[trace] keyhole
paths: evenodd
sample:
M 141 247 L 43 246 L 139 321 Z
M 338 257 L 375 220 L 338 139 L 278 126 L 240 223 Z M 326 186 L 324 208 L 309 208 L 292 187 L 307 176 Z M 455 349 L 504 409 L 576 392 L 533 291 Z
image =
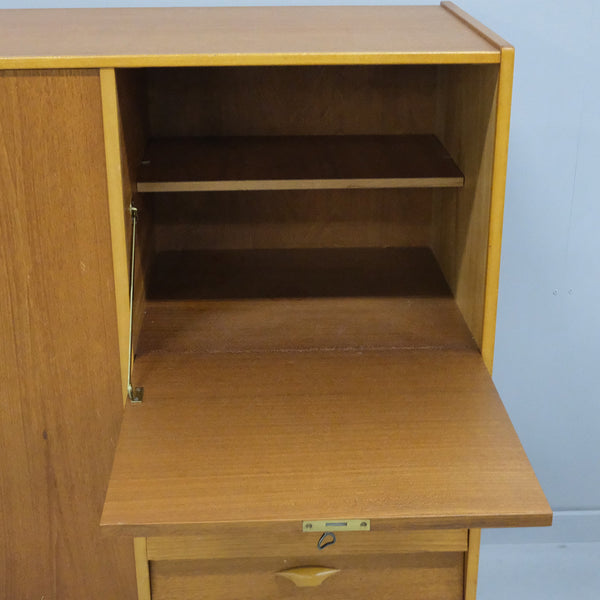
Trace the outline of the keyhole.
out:
M 320 538 L 317 545 L 320 550 L 324 549 L 326 547 L 335 543 L 337 538 L 333 532 L 325 532 Z

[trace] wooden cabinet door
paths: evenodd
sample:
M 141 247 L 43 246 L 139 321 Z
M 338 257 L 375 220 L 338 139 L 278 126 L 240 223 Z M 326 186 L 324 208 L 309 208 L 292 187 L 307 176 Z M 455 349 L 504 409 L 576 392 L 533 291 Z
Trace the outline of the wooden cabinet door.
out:
M 73 598 L 129 600 L 136 597 L 131 539 L 101 539 L 98 526 L 122 412 L 118 351 L 99 78 L 98 71 L 1 71 L 0 76 L 0 556 L 0 598 L 60 600 Z

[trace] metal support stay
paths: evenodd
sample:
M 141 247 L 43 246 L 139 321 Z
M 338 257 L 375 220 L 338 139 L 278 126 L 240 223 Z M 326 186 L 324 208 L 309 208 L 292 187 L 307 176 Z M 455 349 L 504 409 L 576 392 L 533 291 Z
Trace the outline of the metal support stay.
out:
M 135 264 L 135 255 L 137 228 L 138 209 L 131 204 L 129 208 L 131 216 L 131 221 L 132 225 L 131 236 L 130 271 L 129 317 L 129 337 L 128 360 L 128 370 L 127 391 L 128 397 L 132 403 L 140 403 L 143 399 L 144 387 L 134 387 L 132 383 L 133 353 L 133 320 L 134 298 Z

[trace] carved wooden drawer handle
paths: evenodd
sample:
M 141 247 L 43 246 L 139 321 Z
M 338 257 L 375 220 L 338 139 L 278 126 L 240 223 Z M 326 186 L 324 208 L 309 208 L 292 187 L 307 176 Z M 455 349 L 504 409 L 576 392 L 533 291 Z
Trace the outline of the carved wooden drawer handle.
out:
M 302 567 L 294 567 L 277 573 L 275 574 L 286 578 L 292 581 L 297 587 L 313 587 L 318 586 L 327 578 L 339 572 L 339 569 L 317 566 L 304 566 Z

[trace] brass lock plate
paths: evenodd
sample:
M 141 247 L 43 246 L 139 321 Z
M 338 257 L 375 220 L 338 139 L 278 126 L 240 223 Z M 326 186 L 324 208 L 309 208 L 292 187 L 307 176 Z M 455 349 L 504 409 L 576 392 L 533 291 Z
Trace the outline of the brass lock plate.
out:
M 351 519 L 347 520 L 339 519 L 334 519 L 330 520 L 317 520 L 303 521 L 302 526 L 302 532 L 327 532 L 350 531 L 370 531 L 370 519 Z

